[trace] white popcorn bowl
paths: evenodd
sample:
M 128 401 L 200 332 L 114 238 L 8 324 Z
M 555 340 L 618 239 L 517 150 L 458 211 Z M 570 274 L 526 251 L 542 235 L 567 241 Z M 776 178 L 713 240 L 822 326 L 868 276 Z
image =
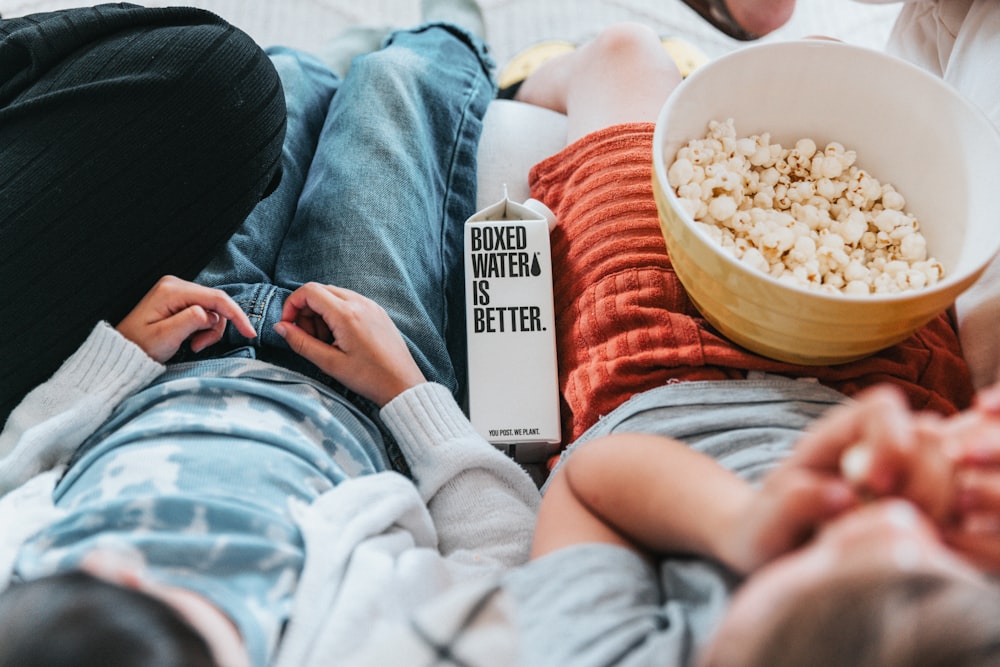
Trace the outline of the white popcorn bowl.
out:
M 655 130 L 653 186 L 666 246 L 679 279 L 706 320 L 732 341 L 763 356 L 798 364 L 830 365 L 862 358 L 901 341 L 953 304 L 958 295 L 974 282 L 1000 248 L 1000 135 L 984 115 L 940 80 L 906 62 L 875 51 L 828 40 L 806 39 L 745 47 L 700 67 L 680 85 L 661 109 Z M 779 281 L 740 262 L 698 228 L 670 186 L 666 173 L 679 148 L 706 134 L 709 121 L 734 119 L 738 137 L 770 132 L 771 140 L 791 149 L 799 138 L 812 138 L 820 148 L 834 140 L 857 152 L 857 165 L 885 184 L 891 184 L 906 198 L 906 210 L 917 218 L 930 254 L 942 263 L 946 276 L 932 287 L 891 295 L 848 295 L 824 293 Z

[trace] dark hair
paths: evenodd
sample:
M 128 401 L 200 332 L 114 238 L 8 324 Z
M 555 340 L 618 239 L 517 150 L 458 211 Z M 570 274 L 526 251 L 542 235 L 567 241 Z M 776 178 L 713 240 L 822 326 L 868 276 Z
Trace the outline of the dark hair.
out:
M 206 641 L 168 605 L 146 594 L 109 583 L 83 572 L 71 572 L 13 585 L 0 596 L 0 667 L 217 667 Z
M 934 574 L 902 572 L 888 576 L 834 577 L 799 596 L 797 600 L 780 608 L 769 622 L 763 623 L 761 640 L 752 642 L 755 647 L 740 657 L 740 667 L 841 667 L 975 667 L 1000 666 L 1000 588 L 985 582 L 977 582 Z

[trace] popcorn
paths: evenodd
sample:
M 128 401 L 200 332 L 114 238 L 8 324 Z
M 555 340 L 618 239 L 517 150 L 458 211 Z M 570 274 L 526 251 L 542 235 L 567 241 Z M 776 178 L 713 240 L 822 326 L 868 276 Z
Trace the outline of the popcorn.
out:
M 791 150 L 771 141 L 769 133 L 737 138 L 734 120 L 710 121 L 706 135 L 681 148 L 668 171 L 668 180 L 687 211 L 714 242 L 751 267 L 790 284 L 850 295 L 896 293 L 934 285 L 945 274 L 942 265 L 927 253 L 926 241 L 914 216 L 907 212 L 905 199 L 892 185 L 884 184 L 855 165 L 857 153 L 834 141 L 820 148 L 811 138 L 799 139 Z
M 726 195 L 720 195 L 711 199 L 708 205 L 708 212 L 711 217 L 720 222 L 725 222 L 733 217 L 737 209 L 737 205 L 733 197 Z

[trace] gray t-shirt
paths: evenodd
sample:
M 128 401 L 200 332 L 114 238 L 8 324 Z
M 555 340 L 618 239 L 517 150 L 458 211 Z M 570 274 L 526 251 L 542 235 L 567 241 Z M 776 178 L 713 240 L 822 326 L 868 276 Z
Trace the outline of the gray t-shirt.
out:
M 723 616 L 735 577 L 716 563 L 692 558 L 668 558 L 654 565 L 628 549 L 609 545 L 588 544 L 563 549 L 527 564 L 504 578 L 504 588 L 514 599 L 524 667 L 628 667 L 644 665 L 675 667 L 692 664 Z M 654 433 L 676 438 L 709 455 L 744 478 L 755 482 L 786 455 L 808 424 L 831 407 L 844 401 L 844 396 L 817 383 L 762 374 L 743 381 L 674 383 L 636 396 L 608 415 L 580 438 L 567 453 L 600 435 L 628 432 Z

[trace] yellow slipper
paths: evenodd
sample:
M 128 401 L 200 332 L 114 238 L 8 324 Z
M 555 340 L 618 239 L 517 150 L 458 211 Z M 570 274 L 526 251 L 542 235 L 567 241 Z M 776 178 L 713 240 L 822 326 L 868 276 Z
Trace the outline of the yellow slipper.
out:
M 522 82 L 543 64 L 557 56 L 569 53 L 576 49 L 577 45 L 571 42 L 562 40 L 548 40 L 532 45 L 513 56 L 503 68 L 498 78 L 499 97 L 511 99 Z M 678 38 L 667 37 L 661 39 L 661 44 L 676 64 L 682 76 L 686 77 L 698 67 L 708 61 L 708 57 L 699 49 L 688 42 Z
M 498 78 L 498 86 L 502 91 L 518 84 L 524 80 L 546 62 L 557 56 L 569 53 L 577 49 L 576 44 L 567 41 L 551 40 L 537 43 L 517 53 L 510 59 L 501 72 Z
M 707 62 L 709 60 L 708 56 L 695 46 L 684 40 L 677 38 L 667 37 L 661 39 L 661 43 L 672 59 L 677 66 L 683 79 L 688 76 L 696 69 Z

